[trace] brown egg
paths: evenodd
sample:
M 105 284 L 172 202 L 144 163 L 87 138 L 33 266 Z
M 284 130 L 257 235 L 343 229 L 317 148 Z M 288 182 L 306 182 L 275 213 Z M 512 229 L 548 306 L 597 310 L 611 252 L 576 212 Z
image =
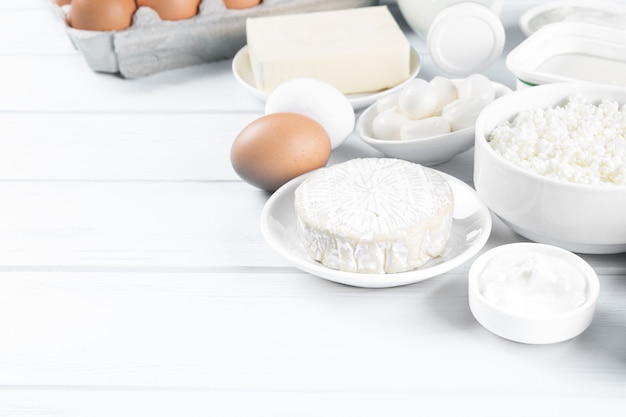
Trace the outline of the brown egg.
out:
M 227 9 L 244 9 L 253 7 L 259 5 L 261 2 L 261 0 L 223 0 L 225 5 Z
M 61 6 L 66 5 L 71 3 L 71 0 L 55 0 L 55 3 L 59 6 Z
M 71 5 L 69 22 L 72 27 L 78 29 L 101 31 L 122 30 L 128 28 L 132 23 L 133 15 L 137 8 L 135 0 L 72 0 Z
M 155 10 L 162 20 L 181 20 L 190 18 L 194 16 L 198 13 L 199 7 L 201 0 L 137 0 L 137 4 L 139 7 L 146 6 Z
M 331 151 L 331 145 L 329 137 L 325 129 L 310 117 L 294 113 L 275 113 L 260 117 L 249 124 L 236 136 L 231 148 L 231 163 L 238 175 L 247 182 L 259 188 L 269 191 L 274 191 L 290 180 L 302 174 L 324 166 L 328 162 Z

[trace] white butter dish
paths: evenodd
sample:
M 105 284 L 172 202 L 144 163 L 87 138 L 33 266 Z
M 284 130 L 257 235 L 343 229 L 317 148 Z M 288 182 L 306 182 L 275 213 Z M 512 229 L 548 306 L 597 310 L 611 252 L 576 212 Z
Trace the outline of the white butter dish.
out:
M 528 37 L 509 53 L 506 59 L 506 66 L 517 77 L 517 88 L 548 83 L 580 81 L 622 86 L 626 86 L 626 30 L 604 27 L 593 24 L 576 22 L 561 22 L 544 26 Z
M 599 283 L 598 276 L 590 265 L 578 255 L 556 246 L 536 243 L 523 242 L 499 246 L 480 255 L 471 266 L 469 271 L 468 292 L 470 310 L 478 322 L 489 331 L 503 338 L 517 342 L 529 344 L 548 344 L 561 342 L 574 338 L 586 330 L 592 321 L 599 292 Z

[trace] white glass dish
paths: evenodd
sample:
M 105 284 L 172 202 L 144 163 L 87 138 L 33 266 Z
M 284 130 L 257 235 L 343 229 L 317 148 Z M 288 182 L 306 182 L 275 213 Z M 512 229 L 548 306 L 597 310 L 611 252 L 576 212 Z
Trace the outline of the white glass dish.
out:
M 411 284 L 437 276 L 452 270 L 469 260 L 483 248 L 491 232 L 492 223 L 488 209 L 478 198 L 474 190 L 466 184 L 452 176 L 438 171 L 449 183 L 452 187 L 455 203 L 451 236 L 444 255 L 430 261 L 422 267 L 407 272 L 388 274 L 370 274 L 351 272 L 345 272 L 329 268 L 314 260 L 306 253 L 299 238 L 294 207 L 294 193 L 299 184 L 311 173 L 305 174 L 290 181 L 271 195 L 262 211 L 261 220 L 261 228 L 263 236 L 270 246 L 299 269 L 328 280 L 352 286 L 368 288 L 385 288 Z
M 234 57 L 232 63 L 232 71 L 237 81 L 246 89 L 256 97 L 264 101 L 267 100 L 269 94 L 257 88 L 252 71 L 249 58 L 247 46 L 244 46 Z M 380 98 L 384 96 L 400 89 L 407 83 L 417 75 L 420 69 L 420 60 L 418 55 L 414 48 L 411 48 L 410 69 L 410 76 L 403 82 L 391 88 L 377 92 L 360 94 L 348 94 L 347 97 L 355 110 L 363 108 L 370 105 Z
M 471 149 L 474 145 L 474 128 L 470 127 L 446 134 L 410 140 L 387 140 L 374 138 L 371 132 L 371 125 L 378 114 L 375 102 L 361 114 L 357 121 L 355 129 L 356 133 L 364 142 L 383 153 L 384 155 L 430 166 L 440 164 L 449 160 L 458 154 Z M 497 98 L 512 92 L 508 87 L 499 83 L 493 82 Z M 461 83 L 461 79 L 454 79 L 453 81 L 457 86 Z

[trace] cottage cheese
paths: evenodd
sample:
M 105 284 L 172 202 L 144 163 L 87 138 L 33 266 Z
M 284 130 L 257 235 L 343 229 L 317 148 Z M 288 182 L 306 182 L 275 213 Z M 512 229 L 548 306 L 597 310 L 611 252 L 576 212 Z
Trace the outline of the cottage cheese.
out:
M 494 305 L 513 314 L 525 316 L 552 316 L 568 313 L 582 306 L 587 300 L 589 291 L 585 274 L 570 262 L 555 254 L 549 254 L 538 251 L 531 251 L 522 253 L 504 253 L 488 261 L 478 279 L 479 290 L 484 297 Z
M 626 105 L 620 105 L 617 101 L 605 100 L 594 104 L 579 96 L 572 96 L 565 104 L 548 108 L 531 110 L 519 113 L 513 120 L 500 124 L 489 134 L 487 139 L 492 148 L 508 161 L 522 168 L 553 179 L 584 184 L 607 184 L 626 185 Z

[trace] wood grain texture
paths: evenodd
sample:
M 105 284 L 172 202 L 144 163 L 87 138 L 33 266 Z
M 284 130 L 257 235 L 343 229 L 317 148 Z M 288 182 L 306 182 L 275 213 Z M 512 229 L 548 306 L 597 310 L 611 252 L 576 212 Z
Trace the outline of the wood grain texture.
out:
M 231 141 L 243 126 L 263 113 L 264 104 L 239 87 L 226 60 L 131 80 L 92 72 L 72 46 L 46 0 L 0 1 L 0 160 L 0 416 L 259 416 L 550 416 L 624 416 L 626 404 L 626 255 L 584 255 L 600 276 L 601 290 L 595 317 L 587 332 L 570 341 L 545 347 L 512 343 L 489 333 L 474 320 L 468 307 L 466 278 L 471 261 L 444 275 L 404 287 L 376 290 L 344 286 L 300 272 L 271 249 L 260 234 L 259 215 L 269 195 L 239 180 L 228 161 Z M 504 19 L 508 51 L 521 39 L 516 18 L 538 0 L 505 1 Z M 331 155 L 331 164 L 356 157 L 380 155 L 353 135 Z M 472 184 L 473 152 L 469 151 L 436 168 Z M 485 249 L 523 240 L 494 217 L 494 228 Z M 421 78 L 438 75 L 420 38 L 406 32 L 423 59 Z M 514 87 L 514 79 L 501 60 L 486 72 L 492 79 Z M 384 1 L 399 18 L 395 1 Z

